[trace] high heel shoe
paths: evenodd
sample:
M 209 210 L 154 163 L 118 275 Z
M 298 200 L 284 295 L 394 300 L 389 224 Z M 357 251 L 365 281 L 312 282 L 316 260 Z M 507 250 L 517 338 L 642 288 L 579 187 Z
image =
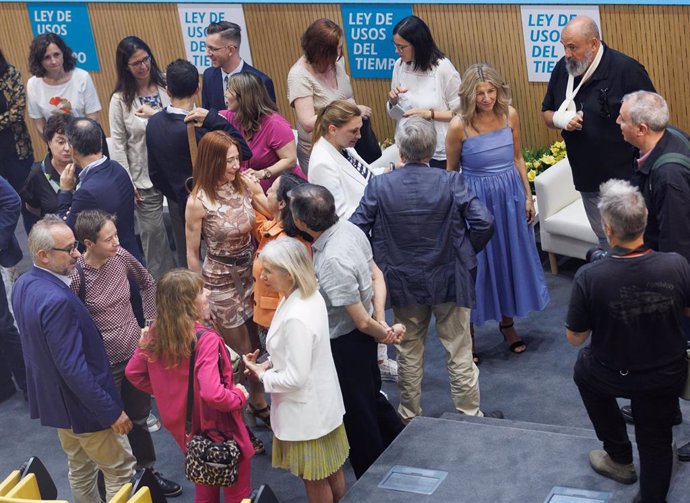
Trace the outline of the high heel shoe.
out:
M 270 416 L 270 404 L 267 404 L 264 408 L 258 409 L 249 402 L 247 402 L 247 412 L 253 417 L 262 421 L 267 428 L 271 429 Z
M 510 345 L 508 349 L 513 353 L 518 354 L 524 353 L 528 347 L 523 340 L 518 337 L 518 339 Z M 502 325 L 499 321 L 499 330 L 503 337 L 506 343 L 508 342 L 508 338 L 504 330 L 512 328 L 515 324 L 512 322 L 508 325 Z M 523 350 L 518 351 L 521 347 Z

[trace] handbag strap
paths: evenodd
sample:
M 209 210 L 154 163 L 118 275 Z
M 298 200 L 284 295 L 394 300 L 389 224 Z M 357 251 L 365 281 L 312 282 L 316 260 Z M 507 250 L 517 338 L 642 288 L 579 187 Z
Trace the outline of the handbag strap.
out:
M 188 388 L 186 409 L 185 428 L 185 432 L 187 435 L 191 433 L 192 429 L 193 394 L 194 386 L 194 377 L 195 361 L 196 343 L 204 333 L 208 331 L 207 327 L 197 331 L 192 346 L 189 359 L 189 365 Z
M 196 164 L 197 152 L 196 129 L 193 122 L 189 122 L 187 125 L 187 136 L 192 166 L 193 169 Z

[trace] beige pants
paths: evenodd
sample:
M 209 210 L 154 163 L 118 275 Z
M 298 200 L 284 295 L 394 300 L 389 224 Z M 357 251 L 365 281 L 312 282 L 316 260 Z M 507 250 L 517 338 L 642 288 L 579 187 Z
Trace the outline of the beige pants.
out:
M 451 394 L 456 410 L 467 415 L 481 416 L 478 380 L 479 371 L 472 359 L 472 348 L 469 324 L 470 320 L 470 309 L 458 307 L 452 302 L 432 306 L 426 305 L 416 305 L 401 307 L 393 307 L 396 322 L 404 324 L 407 330 L 402 342 L 396 346 L 398 353 L 398 384 L 400 395 L 400 403 L 398 411 L 403 421 L 407 422 L 422 414 L 421 403 L 421 386 L 423 375 L 424 345 L 432 313 L 435 317 L 438 336 L 446 351 L 446 359 L 450 382 Z
M 67 456 L 69 472 L 68 477 L 73 497 L 74 503 L 100 503 L 100 498 L 97 487 L 97 473 L 99 469 L 103 472 L 105 481 L 107 502 L 125 483 L 129 482 L 134 472 L 136 461 L 132 454 L 126 435 L 119 435 L 109 429 L 91 433 L 76 434 L 70 429 L 62 429 L 58 428 L 58 436 L 63 449 Z

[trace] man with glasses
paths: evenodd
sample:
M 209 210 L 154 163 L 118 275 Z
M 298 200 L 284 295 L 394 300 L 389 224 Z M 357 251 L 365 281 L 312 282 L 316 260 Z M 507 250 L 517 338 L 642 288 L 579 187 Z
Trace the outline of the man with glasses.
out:
M 225 93 L 230 76 L 234 74 L 243 72 L 255 74 L 263 83 L 271 99 L 275 102 L 276 98 L 273 83 L 270 77 L 243 61 L 239 53 L 241 41 L 241 28 L 235 23 L 227 21 L 213 22 L 207 27 L 206 52 L 210 59 L 212 66 L 204 70 L 202 89 L 202 107 L 206 109 L 214 109 L 218 110 L 227 109 L 227 105 L 225 101 Z
M 17 281 L 13 291 L 12 302 L 23 346 L 30 414 L 32 418 L 40 418 L 42 425 L 57 428 L 59 439 L 68 461 L 70 484 L 74 503 L 91 503 L 100 501 L 96 480 L 98 468 L 104 473 L 108 501 L 132 477 L 135 463 L 126 435 L 132 429 L 132 423 L 120 404 L 101 336 L 86 307 L 71 290 L 69 275 L 80 256 L 73 232 L 58 216 L 49 215 L 34 225 L 29 235 L 28 245 L 34 266 Z
M 542 105 L 542 114 L 547 127 L 559 130 L 565 142 L 576 188 L 581 194 L 589 222 L 603 249 L 609 248 L 597 206 L 600 184 L 612 178 L 629 180 L 632 176 L 633 149 L 622 139 L 616 122 L 623 95 L 638 90 L 654 91 L 654 87 L 645 69 L 640 63 L 626 55 L 608 47 L 601 39 L 598 27 L 592 19 L 586 16 L 577 16 L 566 25 L 561 33 L 561 40 L 566 54 L 554 67 Z

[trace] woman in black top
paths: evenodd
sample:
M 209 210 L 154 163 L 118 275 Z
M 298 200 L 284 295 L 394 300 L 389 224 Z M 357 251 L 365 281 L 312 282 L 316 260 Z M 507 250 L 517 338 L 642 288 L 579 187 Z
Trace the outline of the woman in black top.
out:
M 23 187 L 19 193 L 24 203 L 24 207 L 35 216 L 36 220 L 49 213 L 57 213 L 58 207 L 58 198 L 60 175 L 68 164 L 72 162 L 72 149 L 67 139 L 66 130 L 71 117 L 65 114 L 60 113 L 52 116 L 48 119 L 43 131 L 43 135 L 48 147 L 48 153 L 42 161 L 34 163 Z

